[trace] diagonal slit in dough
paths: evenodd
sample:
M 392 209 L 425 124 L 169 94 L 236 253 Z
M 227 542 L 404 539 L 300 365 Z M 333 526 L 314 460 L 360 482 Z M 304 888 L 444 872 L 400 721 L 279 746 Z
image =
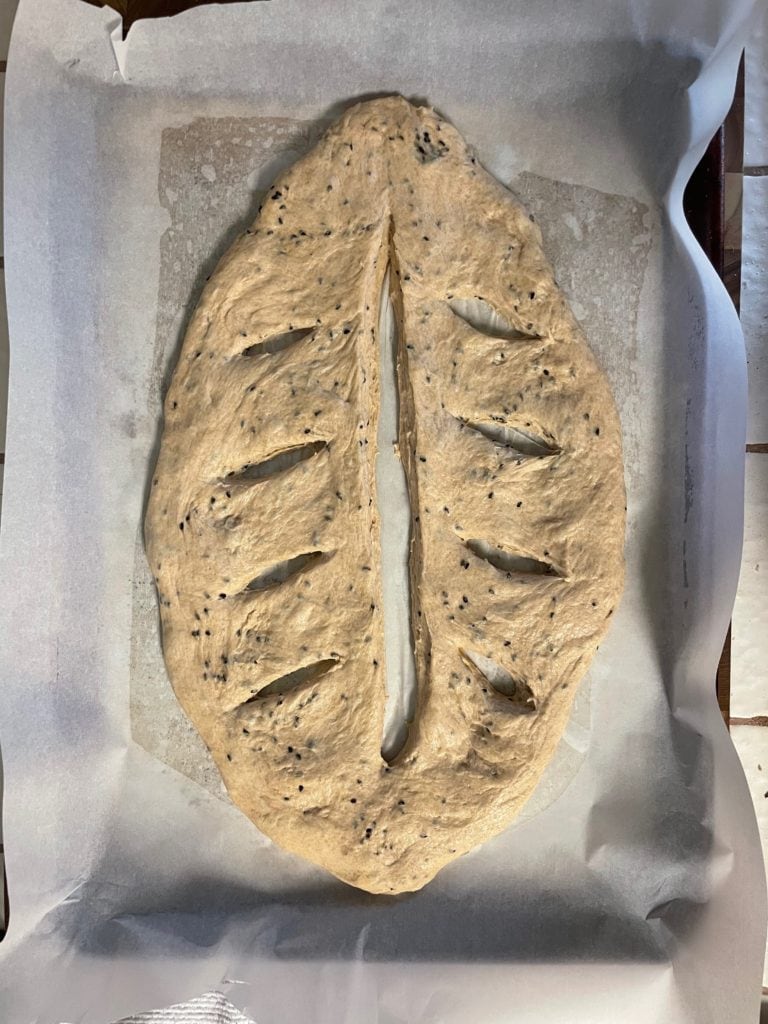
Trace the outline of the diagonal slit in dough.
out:
M 314 551 L 301 554 L 273 565 L 258 576 L 251 580 L 244 590 L 244 593 L 260 592 L 283 583 L 295 575 L 329 558 L 332 553 Z
M 531 714 L 537 711 L 535 695 L 526 682 L 521 678 L 515 676 L 502 666 L 491 659 L 472 651 L 460 650 L 463 660 L 476 669 L 496 692 L 509 699 L 509 709 L 519 714 Z
M 465 542 L 467 548 L 477 557 L 486 561 L 499 571 L 505 573 L 508 577 L 526 575 L 538 575 L 565 579 L 565 574 L 551 563 L 523 555 L 507 552 L 490 544 L 486 541 L 478 539 L 470 539 Z
M 262 687 L 254 694 L 241 703 L 238 708 L 244 707 L 262 698 L 281 695 L 294 690 L 303 685 L 314 683 L 334 669 L 340 662 L 340 658 L 327 658 L 308 664 L 281 676 Z
M 227 474 L 226 479 L 227 486 L 254 483 L 279 474 L 309 459 L 316 454 L 328 447 L 328 442 L 324 440 L 319 440 L 302 445 L 294 446 L 283 450 L 261 462 L 248 464 L 238 471 L 232 471 Z
M 532 331 L 527 333 L 516 328 L 499 313 L 495 308 L 479 297 L 467 300 L 461 299 L 453 299 L 448 303 L 451 310 L 454 314 L 465 322 L 475 331 L 494 339 L 510 341 L 525 341 L 540 340 L 539 336 Z
M 307 327 L 287 331 L 271 336 L 263 341 L 250 345 L 241 352 L 241 356 L 250 357 L 266 354 L 274 354 L 290 347 L 315 331 L 315 327 Z
M 494 422 L 472 421 L 460 418 L 461 423 L 472 430 L 476 431 L 495 444 L 508 448 L 525 457 L 539 458 L 558 454 L 561 450 L 558 446 L 537 435 L 528 432 L 521 429 Z

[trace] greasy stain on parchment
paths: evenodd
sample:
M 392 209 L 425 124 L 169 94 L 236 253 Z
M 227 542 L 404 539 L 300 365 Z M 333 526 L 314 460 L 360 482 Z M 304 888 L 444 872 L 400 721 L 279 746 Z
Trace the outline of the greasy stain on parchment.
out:
M 169 225 L 161 240 L 157 322 L 152 367 L 147 395 L 150 416 L 158 425 L 158 441 L 163 393 L 174 365 L 188 317 L 197 302 L 204 282 L 239 233 L 254 220 L 260 200 L 273 179 L 313 146 L 324 126 L 280 118 L 206 118 L 162 132 L 158 186 L 160 203 L 168 213 Z M 130 709 L 132 738 L 147 751 L 213 793 L 226 799 L 225 789 L 208 750 L 176 700 L 163 664 L 156 593 L 144 552 L 142 529 L 138 526 L 134 557 L 130 672 Z
M 599 364 L 608 376 L 623 424 L 637 423 L 638 404 L 642 398 L 638 382 L 637 323 L 641 292 L 645 278 L 652 241 L 659 233 L 658 214 L 637 200 L 523 173 L 509 186 L 534 216 L 542 231 L 545 254 L 554 267 L 557 282 L 564 292 Z M 638 466 L 640 438 L 636 432 L 624 429 L 623 438 L 625 472 L 629 486 Z
M 162 132 L 159 184 L 160 201 L 171 219 L 161 242 L 158 312 L 153 367 L 148 390 L 149 412 L 160 428 L 162 394 L 175 361 L 185 326 L 206 279 L 236 236 L 255 218 L 260 198 L 277 175 L 313 146 L 325 126 L 282 119 L 254 118 L 208 118 Z M 545 251 L 602 367 L 608 372 L 620 408 L 635 394 L 637 313 L 651 238 L 649 209 L 632 200 L 523 173 L 510 186 L 537 219 L 544 237 Z M 163 664 L 156 594 L 138 528 L 134 560 L 130 700 L 132 736 L 147 751 L 219 797 L 227 798 L 218 772 L 202 740 L 177 703 Z M 534 815 L 558 797 L 576 773 L 586 750 L 590 726 L 589 673 L 579 689 L 564 739 L 518 822 Z M 635 459 L 625 437 L 625 454 L 628 474 Z

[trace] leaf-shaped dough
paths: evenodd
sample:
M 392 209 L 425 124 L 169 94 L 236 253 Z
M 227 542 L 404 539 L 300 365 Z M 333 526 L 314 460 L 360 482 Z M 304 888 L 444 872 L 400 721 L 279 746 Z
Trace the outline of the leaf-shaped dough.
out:
M 146 546 L 160 597 L 165 660 L 177 697 L 209 746 L 234 802 L 272 839 L 355 885 L 376 893 L 421 888 L 444 864 L 506 827 L 532 792 L 565 727 L 574 691 L 607 627 L 623 581 L 624 487 L 618 419 L 610 393 L 541 251 L 541 233 L 511 195 L 482 169 L 456 131 L 433 111 L 393 97 L 355 105 L 269 192 L 254 226 L 231 248 L 205 289 L 189 328 L 165 404 L 165 426 L 147 514 Z M 380 756 L 386 696 L 380 535 L 375 466 L 379 398 L 379 298 L 387 267 L 397 319 L 398 443 L 411 503 L 410 606 L 418 700 L 406 744 L 390 764 Z

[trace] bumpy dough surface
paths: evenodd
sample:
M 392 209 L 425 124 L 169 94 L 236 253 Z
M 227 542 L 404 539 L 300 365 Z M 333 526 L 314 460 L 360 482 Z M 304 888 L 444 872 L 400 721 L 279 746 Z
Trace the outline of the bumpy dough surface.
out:
M 362 889 L 391 893 L 419 889 L 449 862 L 505 828 L 532 792 L 565 727 L 574 692 L 603 635 L 622 588 L 625 503 L 619 422 L 612 397 L 542 253 L 540 231 L 508 191 L 482 169 L 458 133 L 433 111 L 392 96 L 353 106 L 271 189 L 253 226 L 231 248 L 208 283 L 189 327 L 167 397 L 162 441 L 146 519 L 146 549 L 159 594 L 166 665 L 178 699 L 210 748 L 233 801 L 274 841 Z M 404 748 L 390 765 L 380 755 L 386 694 L 375 471 L 379 360 L 377 332 L 380 288 L 389 263 L 399 326 L 400 445 L 412 506 L 411 601 L 418 688 L 417 712 Z M 461 303 L 480 298 L 511 326 L 490 336 Z M 508 672 L 507 685 L 496 690 L 477 666 L 476 656 L 490 659 Z

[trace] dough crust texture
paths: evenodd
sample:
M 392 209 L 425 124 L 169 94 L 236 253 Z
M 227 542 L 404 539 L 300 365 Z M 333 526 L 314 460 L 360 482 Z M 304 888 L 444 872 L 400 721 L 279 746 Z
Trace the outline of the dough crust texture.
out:
M 457 131 L 434 111 L 394 96 L 354 105 L 269 191 L 253 227 L 237 240 L 208 281 L 188 329 L 165 402 L 163 435 L 145 522 L 146 549 L 159 595 L 165 663 L 177 698 L 211 750 L 233 802 L 272 840 L 355 886 L 378 894 L 418 890 L 449 862 L 506 828 L 535 788 L 565 728 L 575 690 L 608 627 L 623 585 L 625 501 L 619 420 L 612 396 L 542 252 L 541 232 L 514 197 L 483 169 Z M 418 696 L 405 745 L 389 764 L 381 754 L 386 699 L 382 572 L 375 468 L 380 369 L 379 301 L 387 267 L 396 318 L 399 448 L 410 500 L 410 620 Z

